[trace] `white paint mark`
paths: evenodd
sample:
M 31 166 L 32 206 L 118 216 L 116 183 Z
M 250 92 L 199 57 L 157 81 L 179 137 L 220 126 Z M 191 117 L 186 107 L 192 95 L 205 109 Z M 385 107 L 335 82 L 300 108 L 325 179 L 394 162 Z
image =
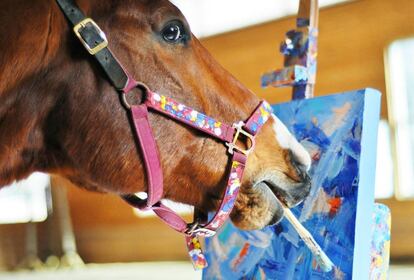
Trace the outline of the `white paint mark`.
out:
M 305 149 L 295 138 L 289 131 L 285 125 L 273 114 L 272 115 L 274 121 L 273 128 L 275 132 L 277 141 L 282 148 L 291 150 L 293 154 L 296 158 L 298 162 L 305 166 L 309 170 L 311 163 L 311 158 L 309 154 Z
M 214 131 L 217 136 L 221 136 L 222 132 L 223 131 L 219 128 L 215 128 Z
M 161 96 L 159 94 L 155 93 L 153 96 L 154 100 L 158 102 L 161 101 Z
M 191 112 L 191 117 L 194 119 L 196 119 L 198 115 L 198 112 L 194 110 L 192 111 Z

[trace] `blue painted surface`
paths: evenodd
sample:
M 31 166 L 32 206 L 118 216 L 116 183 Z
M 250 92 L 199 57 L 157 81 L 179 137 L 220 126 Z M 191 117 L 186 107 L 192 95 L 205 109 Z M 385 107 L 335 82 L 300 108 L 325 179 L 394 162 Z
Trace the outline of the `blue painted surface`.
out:
M 369 280 L 387 280 L 389 277 L 390 246 L 391 238 L 391 213 L 390 209 L 386 206 L 382 204 L 374 203 L 373 226 L 371 232 L 372 236 L 371 245 L 371 254 L 370 273 Z
M 231 223 L 227 224 L 216 237 L 207 240 L 206 255 L 210 266 L 204 272 L 203 279 L 239 279 L 243 277 L 250 279 L 350 279 L 368 279 L 370 254 L 370 230 L 372 222 L 372 213 L 374 198 L 376 135 L 379 116 L 380 94 L 376 91 L 368 89 L 306 100 L 300 100 L 273 106 L 275 113 L 311 154 L 314 162 L 310 171 L 312 179 L 312 187 L 310 195 L 303 204 L 292 210 L 311 233 L 336 266 L 334 270 L 328 273 L 321 272 L 314 260 L 311 253 L 300 239 L 295 231 L 286 220 L 275 226 L 256 231 L 247 232 L 236 229 Z

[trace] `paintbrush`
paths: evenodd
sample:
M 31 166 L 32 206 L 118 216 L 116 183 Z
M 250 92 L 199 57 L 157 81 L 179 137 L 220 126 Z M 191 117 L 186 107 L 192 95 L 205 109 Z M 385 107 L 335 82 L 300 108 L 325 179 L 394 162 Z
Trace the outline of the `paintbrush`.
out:
M 283 203 L 281 203 L 283 207 L 284 212 L 284 216 L 291 224 L 295 229 L 301 238 L 311 251 L 313 254 L 322 271 L 327 272 L 331 271 L 335 265 L 333 263 L 317 243 L 308 230 L 303 227 L 303 226 L 287 206 Z

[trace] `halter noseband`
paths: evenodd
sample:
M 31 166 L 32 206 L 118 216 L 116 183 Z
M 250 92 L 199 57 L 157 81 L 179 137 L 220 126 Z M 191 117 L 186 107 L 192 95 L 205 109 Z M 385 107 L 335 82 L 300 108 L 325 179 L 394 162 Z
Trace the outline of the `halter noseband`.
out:
M 131 205 L 141 210 L 151 210 L 169 226 L 179 232 L 185 234 L 190 256 L 195 268 L 203 268 L 207 265 L 198 237 L 202 236 L 206 237 L 213 236 L 228 218 L 233 208 L 241 185 L 242 177 L 248 154 L 254 147 L 255 135 L 269 118 L 272 111 L 270 106 L 266 101 L 261 102 L 246 122 L 241 121 L 230 126 L 203 114 L 170 98 L 151 91 L 145 84 L 135 81 L 110 50 L 108 46 L 108 41 L 104 33 L 92 19 L 86 18 L 73 0 L 56 0 L 64 14 L 74 27 L 74 32 L 89 53 L 94 56 L 106 73 L 113 86 L 121 93 L 124 106 L 129 110 L 134 124 L 134 128 L 143 156 L 148 181 L 147 198 L 142 200 L 135 194 L 121 196 L 123 199 Z M 177 214 L 161 202 L 163 194 L 163 177 L 157 147 L 148 118 L 148 108 L 165 116 L 203 132 L 211 137 L 225 143 L 232 158 L 231 168 L 224 195 L 218 210 L 208 222 L 206 214 L 195 208 L 195 221 L 189 225 Z M 143 103 L 138 105 L 130 105 L 126 99 L 126 95 L 135 88 L 143 89 L 145 94 Z M 239 138 L 242 134 L 251 143 L 247 149 L 238 146 Z

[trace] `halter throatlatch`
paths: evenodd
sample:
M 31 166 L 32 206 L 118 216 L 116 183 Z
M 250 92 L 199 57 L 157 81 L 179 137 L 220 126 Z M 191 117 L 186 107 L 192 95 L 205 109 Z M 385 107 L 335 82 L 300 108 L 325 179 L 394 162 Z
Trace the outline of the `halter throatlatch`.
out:
M 203 268 L 207 266 L 198 237 L 212 237 L 228 218 L 233 208 L 240 188 L 248 154 L 254 149 L 255 136 L 269 118 L 272 111 L 270 105 L 263 100 L 246 121 L 240 121 L 232 125 L 225 124 L 214 119 L 163 95 L 151 91 L 145 84 L 135 81 L 118 60 L 108 47 L 108 39 L 100 27 L 91 18 L 86 18 L 73 0 L 56 0 L 64 14 L 73 26 L 73 30 L 79 40 L 89 53 L 94 56 L 106 73 L 113 86 L 122 94 L 122 100 L 132 119 L 139 146 L 142 152 L 148 183 L 146 199 L 141 199 L 135 194 L 121 196 L 127 203 L 141 210 L 151 210 L 168 225 L 175 230 L 185 235 L 189 253 L 195 269 Z M 148 109 L 196 129 L 224 143 L 228 148 L 228 152 L 231 156 L 231 168 L 223 198 L 218 210 L 208 222 L 206 214 L 197 209 L 195 211 L 195 221 L 189 225 L 177 214 L 171 209 L 164 205 L 161 200 L 163 195 L 163 178 L 160 160 L 156 143 L 148 118 Z M 135 88 L 139 88 L 145 91 L 143 104 L 131 105 L 126 101 L 126 95 Z M 239 146 L 239 136 L 243 136 L 248 139 L 247 148 Z

